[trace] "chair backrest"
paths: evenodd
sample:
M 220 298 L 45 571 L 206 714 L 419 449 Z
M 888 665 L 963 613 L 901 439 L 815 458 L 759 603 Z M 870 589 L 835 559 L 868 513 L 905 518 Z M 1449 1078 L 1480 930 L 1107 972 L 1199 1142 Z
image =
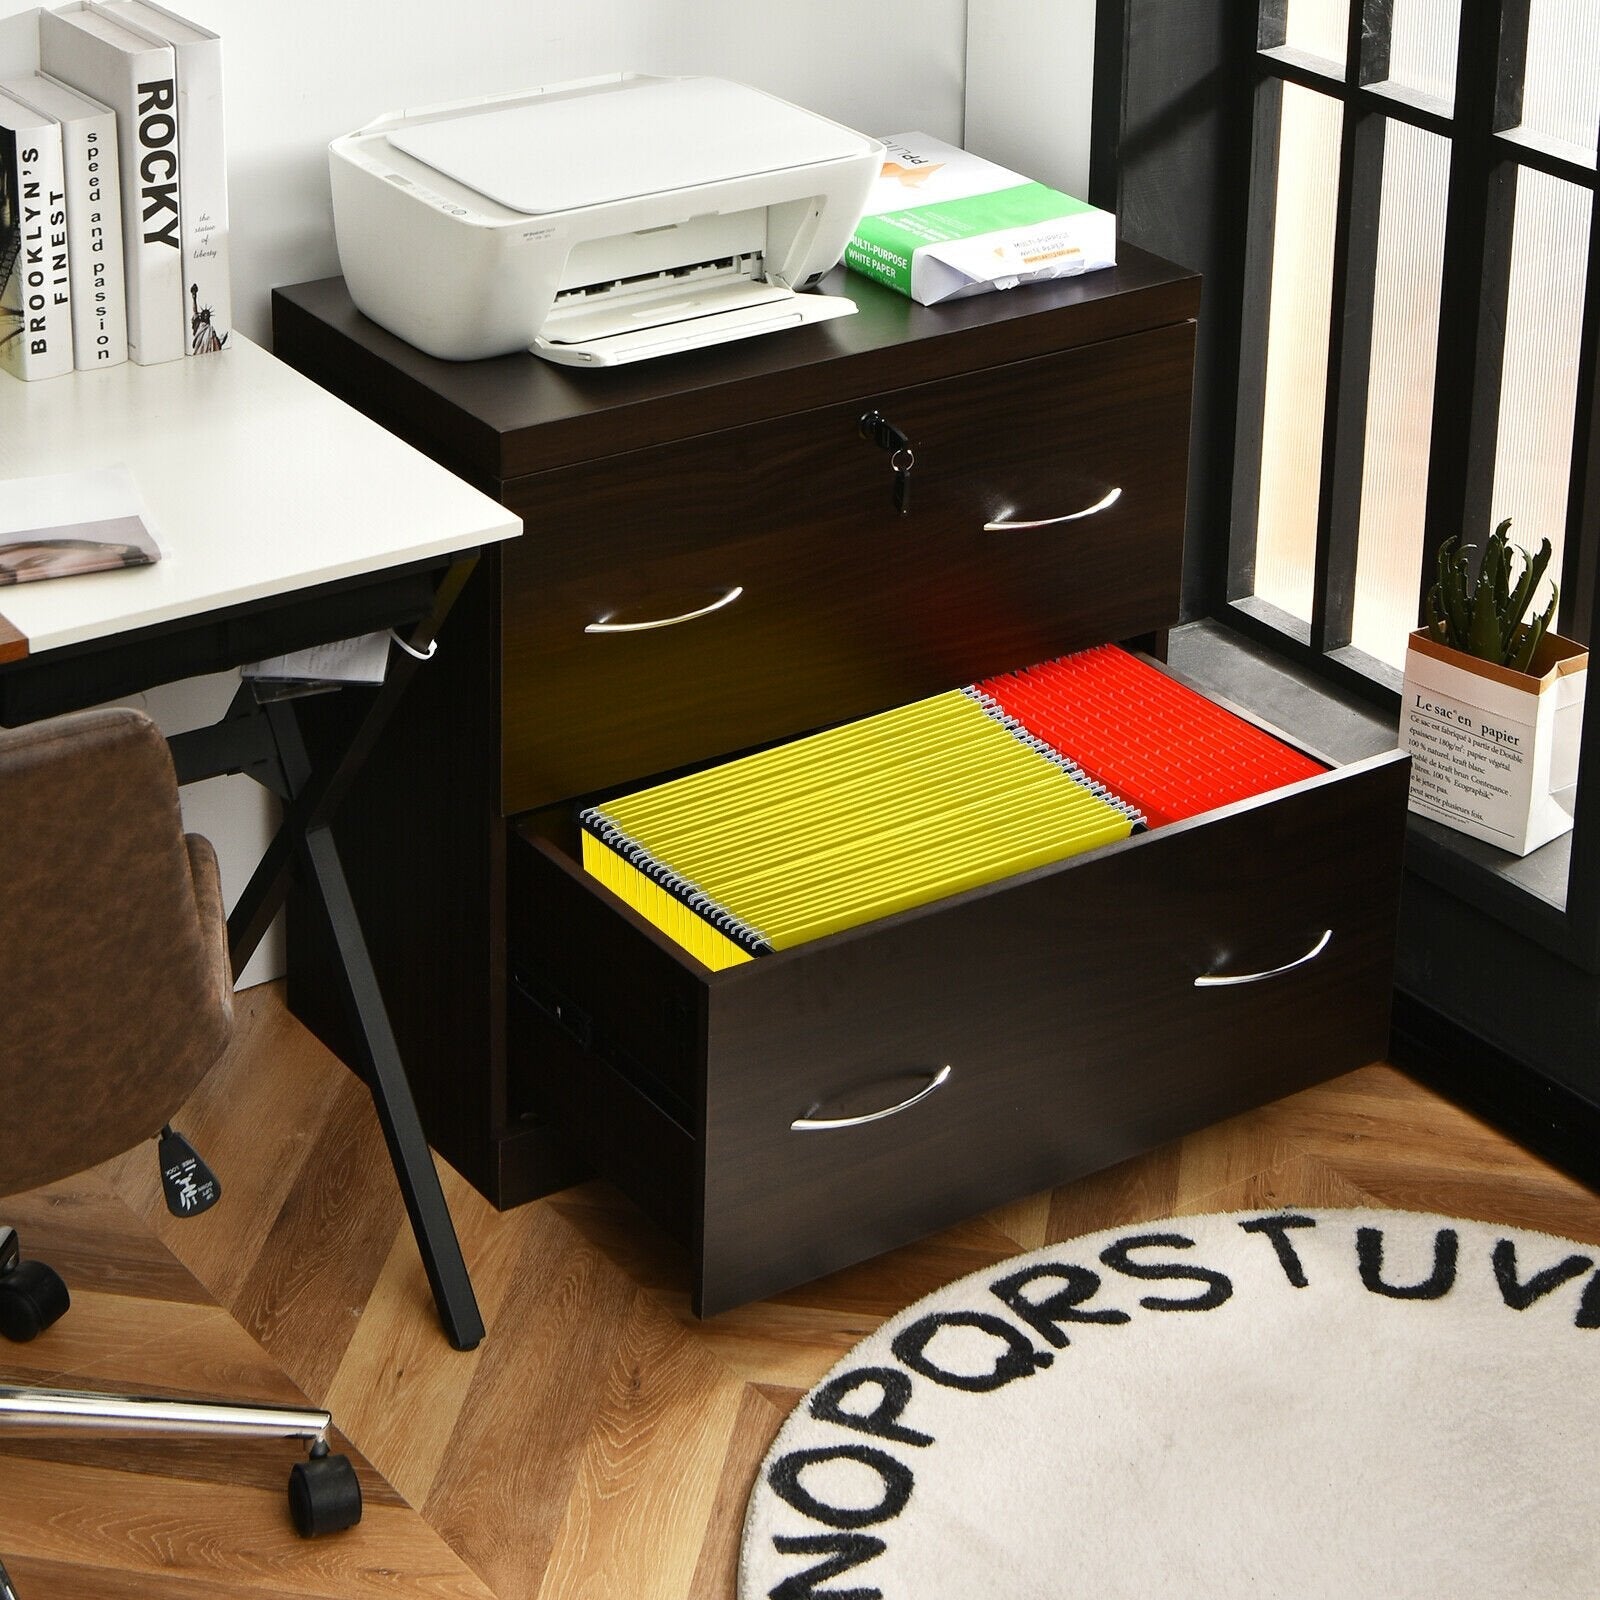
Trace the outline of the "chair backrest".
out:
M 205 840 L 184 834 L 171 758 L 159 729 L 140 711 L 115 709 L 76 713 L 0 733 L 0 1196 L 92 1167 L 158 1132 L 218 1057 L 232 1030 L 232 990 L 214 851 Z

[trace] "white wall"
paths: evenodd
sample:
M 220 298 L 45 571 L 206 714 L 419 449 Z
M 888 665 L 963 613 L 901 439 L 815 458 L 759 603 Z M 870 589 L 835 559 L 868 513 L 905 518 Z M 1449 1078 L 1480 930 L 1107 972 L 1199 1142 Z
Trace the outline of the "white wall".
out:
M 1087 195 L 1093 72 L 1095 0 L 971 0 L 966 57 L 965 148 L 1079 198 Z

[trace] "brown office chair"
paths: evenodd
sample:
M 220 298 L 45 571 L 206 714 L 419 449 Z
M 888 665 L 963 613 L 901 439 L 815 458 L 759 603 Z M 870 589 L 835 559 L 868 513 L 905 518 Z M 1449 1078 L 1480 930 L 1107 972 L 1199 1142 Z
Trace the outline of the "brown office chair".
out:
M 158 1134 L 169 1205 L 178 1213 L 210 1204 L 209 1175 L 166 1124 L 228 1044 L 232 1025 L 232 980 L 216 855 L 206 839 L 184 834 L 172 761 L 162 734 L 142 712 L 114 709 L 78 713 L 0 733 L 0 1170 L 0 1197 L 81 1172 Z M 290 1471 L 289 1506 L 297 1529 L 307 1536 L 353 1525 L 361 1515 L 360 1488 L 348 1459 L 328 1452 L 326 1411 L 169 1401 L 0 1385 L 0 1429 L 42 1434 L 70 1431 L 167 1436 L 290 1437 L 310 1441 L 310 1457 Z M 42 1261 L 23 1260 L 15 1230 L 0 1225 L 0 1333 L 15 1341 L 41 1336 L 69 1307 L 67 1284 Z

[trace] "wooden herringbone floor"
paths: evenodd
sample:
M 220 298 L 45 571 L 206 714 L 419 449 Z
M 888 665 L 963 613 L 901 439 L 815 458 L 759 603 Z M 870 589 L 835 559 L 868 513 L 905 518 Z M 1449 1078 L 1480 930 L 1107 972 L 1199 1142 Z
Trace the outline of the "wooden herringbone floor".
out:
M 33 1253 L 57 1264 L 75 1296 L 70 1315 L 31 1346 L 0 1345 L 0 1378 L 62 1385 L 325 1404 L 363 1473 L 367 1513 L 355 1531 L 306 1544 L 290 1531 L 282 1492 L 294 1446 L 0 1441 L 0 1551 L 24 1600 L 249 1600 L 412 1596 L 510 1600 L 730 1600 L 743 1501 L 768 1443 L 796 1398 L 880 1319 L 942 1283 L 1015 1253 L 1087 1231 L 1173 1214 L 1285 1204 L 1406 1206 L 1531 1227 L 1600 1244 L 1600 1200 L 1388 1067 L 1373 1066 L 1094 1177 L 991 1213 L 912 1248 L 702 1325 L 689 1315 L 683 1258 L 605 1184 L 592 1183 L 502 1216 L 447 1170 L 446 1188 L 490 1333 L 477 1352 L 457 1353 L 442 1339 L 365 1091 L 286 1014 L 277 986 L 241 995 L 238 1038 L 179 1123 L 218 1170 L 226 1193 L 213 1212 L 179 1223 L 164 1212 L 151 1149 L 0 1206 Z

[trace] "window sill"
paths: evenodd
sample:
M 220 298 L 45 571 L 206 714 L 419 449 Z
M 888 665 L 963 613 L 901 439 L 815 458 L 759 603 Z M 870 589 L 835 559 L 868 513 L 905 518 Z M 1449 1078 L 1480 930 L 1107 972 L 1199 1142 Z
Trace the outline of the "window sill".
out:
M 1355 761 L 1397 746 L 1397 712 L 1381 710 L 1216 621 L 1199 621 L 1174 628 L 1169 636 L 1169 664 L 1206 690 L 1258 714 L 1319 753 L 1339 762 Z M 1405 870 L 1479 909 L 1516 932 L 1570 959 L 1572 942 L 1565 915 L 1570 859 L 1570 833 L 1521 859 L 1420 816 L 1408 816 Z

